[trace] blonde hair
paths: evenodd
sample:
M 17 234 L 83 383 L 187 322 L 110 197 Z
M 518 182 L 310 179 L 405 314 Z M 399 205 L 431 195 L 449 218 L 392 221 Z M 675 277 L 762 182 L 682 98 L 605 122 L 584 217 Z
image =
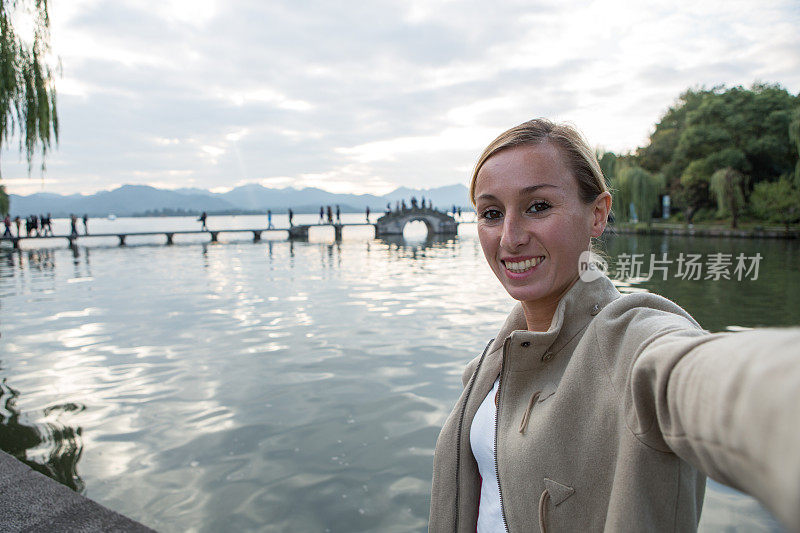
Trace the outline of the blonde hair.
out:
M 577 181 L 581 200 L 585 203 L 589 203 L 596 199 L 598 195 L 609 190 L 595 154 L 578 130 L 568 124 L 559 124 L 543 118 L 538 118 L 523 123 L 504 132 L 489 144 L 481 155 L 473 171 L 470 184 L 470 200 L 475 206 L 475 192 L 478 173 L 488 159 L 502 150 L 523 145 L 538 145 L 548 142 L 559 149 L 567 166 Z

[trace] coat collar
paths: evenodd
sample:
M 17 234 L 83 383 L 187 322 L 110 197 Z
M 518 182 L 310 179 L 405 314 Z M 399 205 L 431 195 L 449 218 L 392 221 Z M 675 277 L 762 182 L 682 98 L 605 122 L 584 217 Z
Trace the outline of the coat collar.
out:
M 535 332 L 527 331 L 527 324 L 521 303 L 516 304 L 489 349 L 490 354 L 502 348 L 506 338 L 513 335 L 515 340 L 527 340 L 549 346 L 551 351 L 556 352 L 587 326 L 590 321 L 609 303 L 621 296 L 607 275 L 603 275 L 597 279 L 587 282 L 579 278 L 559 302 L 547 332 Z

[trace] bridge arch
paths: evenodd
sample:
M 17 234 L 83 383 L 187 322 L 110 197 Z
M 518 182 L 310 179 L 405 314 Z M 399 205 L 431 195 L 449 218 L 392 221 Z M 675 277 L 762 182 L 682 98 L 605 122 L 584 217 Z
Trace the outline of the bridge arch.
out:
M 446 214 L 431 208 L 413 208 L 404 210 L 394 211 L 388 213 L 378 219 L 375 224 L 376 232 L 376 236 L 395 235 L 402 235 L 405 227 L 409 222 L 420 221 L 426 225 L 429 235 L 456 234 L 458 224 L 454 218 Z

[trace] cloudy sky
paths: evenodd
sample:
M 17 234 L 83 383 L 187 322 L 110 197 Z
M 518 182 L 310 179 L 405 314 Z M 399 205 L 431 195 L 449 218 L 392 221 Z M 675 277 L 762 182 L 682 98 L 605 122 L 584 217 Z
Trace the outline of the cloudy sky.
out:
M 194 187 L 223 191 L 248 182 L 272 187 L 313 186 L 335 192 L 384 193 L 400 185 L 423 188 L 465 182 L 479 151 L 499 132 L 536 115 L 576 123 L 592 144 L 623 152 L 641 146 L 659 117 L 687 87 L 777 82 L 795 94 L 800 88 L 800 4 L 797 0 L 636 2 L 383 0 L 340 2 L 316 0 L 52 0 L 52 45 L 64 68 L 57 84 L 62 129 L 59 146 L 49 156 L 43 178 L 35 165 L 31 178 L 17 152 L 6 150 L 1 155 L 3 182 L 10 193 L 90 193 L 126 184 L 146 184 L 167 188 Z

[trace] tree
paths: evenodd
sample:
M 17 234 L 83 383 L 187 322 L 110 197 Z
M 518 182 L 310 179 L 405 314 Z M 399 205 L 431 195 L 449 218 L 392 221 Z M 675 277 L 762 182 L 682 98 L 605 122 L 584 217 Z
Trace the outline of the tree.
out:
M 800 189 L 800 105 L 793 110 L 792 119 L 789 125 L 789 135 L 791 140 L 794 144 L 797 158 L 793 176 L 794 185 Z
M 649 144 L 636 151 L 636 163 L 646 170 L 664 176 L 666 189 L 673 197 L 677 208 L 685 209 L 688 215 L 701 208 L 712 207 L 714 203 L 710 188 L 712 175 L 719 170 L 729 167 L 749 178 L 742 191 L 746 203 L 754 185 L 762 181 L 773 182 L 779 176 L 793 173 L 800 187 L 800 97 L 793 95 L 778 85 L 754 84 L 751 88 L 718 86 L 711 89 L 691 89 L 682 94 L 676 103 L 664 114 L 650 137 Z
M 770 183 L 766 182 L 756 184 L 751 199 L 753 210 L 764 220 L 783 224 L 788 232 L 789 224 L 800 222 L 800 189 L 793 187 L 791 181 L 786 177 L 782 177 L 779 181 Z
M 700 209 L 708 205 L 709 192 L 710 186 L 708 177 L 709 173 L 707 162 L 704 160 L 696 160 L 689 164 L 680 177 L 680 186 L 677 190 L 677 197 L 684 210 L 687 223 L 691 223 L 696 212 Z
M 44 160 L 53 140 L 58 141 L 59 126 L 56 108 L 56 93 L 54 83 L 54 74 L 47 61 L 50 50 L 49 37 L 49 19 L 46 0 L 0 0 L 0 149 L 16 134 L 19 138 L 19 150 L 25 154 L 30 172 L 37 145 L 41 147 L 42 171 L 45 167 Z M 32 22 L 32 35 L 19 35 L 14 21 Z
M 598 150 L 597 157 L 599 165 L 607 183 L 609 183 L 615 178 L 617 161 L 618 159 L 617 155 L 612 152 L 599 152 Z
M 730 214 L 732 219 L 731 224 L 731 228 L 737 228 L 738 216 L 744 206 L 744 196 L 743 191 L 746 184 L 746 177 L 740 172 L 730 167 L 726 167 L 715 172 L 712 176 L 710 182 L 710 187 L 717 199 L 718 213 L 721 217 Z
M 652 218 L 652 214 L 659 204 L 659 197 L 662 187 L 661 176 L 652 174 L 641 167 L 631 165 L 624 166 L 616 172 L 612 187 L 620 204 L 619 214 L 623 219 L 630 220 L 633 214 L 630 209 L 630 205 L 633 204 L 638 220 L 649 222 Z

